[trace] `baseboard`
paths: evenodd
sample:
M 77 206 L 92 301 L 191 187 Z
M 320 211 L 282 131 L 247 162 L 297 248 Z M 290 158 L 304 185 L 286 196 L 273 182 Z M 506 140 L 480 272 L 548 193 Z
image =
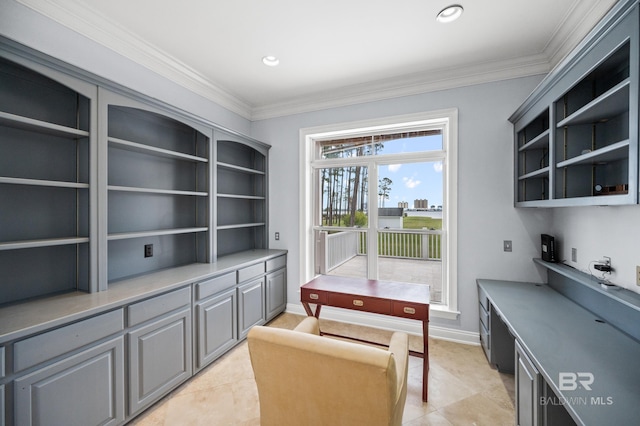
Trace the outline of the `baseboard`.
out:
M 422 326 L 420 322 L 412 320 L 348 310 L 323 306 L 321 313 L 321 318 L 325 319 L 394 331 L 403 331 L 410 334 L 418 335 L 422 335 Z M 464 344 L 479 345 L 479 334 L 471 332 L 437 326 L 429 325 L 429 336 L 432 338 L 445 340 Z M 287 313 L 306 316 L 304 309 L 301 304 L 287 304 L 286 309 Z

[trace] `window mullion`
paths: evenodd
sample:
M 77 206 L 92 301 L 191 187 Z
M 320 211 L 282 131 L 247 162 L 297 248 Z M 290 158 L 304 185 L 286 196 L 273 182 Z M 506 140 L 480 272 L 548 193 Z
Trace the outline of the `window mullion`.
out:
M 378 170 L 377 163 L 371 158 L 368 165 L 369 169 L 369 174 L 368 197 L 369 201 L 368 206 L 368 216 L 369 218 L 367 232 L 367 273 L 368 279 L 373 279 L 377 280 L 379 276 L 378 269 L 378 233 L 377 229 L 378 225 Z

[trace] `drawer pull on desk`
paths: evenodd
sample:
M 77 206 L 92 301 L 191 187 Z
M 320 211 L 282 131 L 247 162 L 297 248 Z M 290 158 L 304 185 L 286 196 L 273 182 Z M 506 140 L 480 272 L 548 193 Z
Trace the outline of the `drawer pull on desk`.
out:
M 352 302 L 354 306 L 362 307 L 364 306 L 364 302 L 362 300 L 354 299 L 353 302 Z

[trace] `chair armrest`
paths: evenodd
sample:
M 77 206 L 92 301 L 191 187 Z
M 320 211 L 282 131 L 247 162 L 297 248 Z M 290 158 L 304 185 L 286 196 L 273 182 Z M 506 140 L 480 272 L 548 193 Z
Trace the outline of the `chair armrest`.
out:
M 398 384 L 398 395 L 400 398 L 404 398 L 403 392 L 406 396 L 406 391 L 408 376 L 408 362 L 409 348 L 408 335 L 403 332 L 393 332 L 389 345 L 389 351 L 394 354 Z
M 309 334 L 320 335 L 319 321 L 316 317 L 308 316 L 297 326 L 294 329 L 294 331 L 301 332 Z

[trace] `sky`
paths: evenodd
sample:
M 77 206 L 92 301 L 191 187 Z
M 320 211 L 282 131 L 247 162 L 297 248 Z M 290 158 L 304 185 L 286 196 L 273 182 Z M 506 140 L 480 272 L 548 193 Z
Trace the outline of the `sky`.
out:
M 413 208 L 414 199 L 427 199 L 429 205 L 441 206 L 443 198 L 443 177 L 442 162 L 422 162 L 420 163 L 409 163 L 380 166 L 378 172 L 380 180 L 386 177 L 392 180 L 391 190 L 388 199 L 384 200 L 384 207 L 398 207 L 398 202 L 405 201 L 409 204 L 409 208 Z M 406 139 L 395 141 L 385 142 L 382 154 L 388 154 L 415 151 L 419 149 L 412 149 L 406 144 L 420 146 L 422 151 L 426 149 L 438 150 L 442 149 L 441 136 L 430 136 L 420 138 Z

